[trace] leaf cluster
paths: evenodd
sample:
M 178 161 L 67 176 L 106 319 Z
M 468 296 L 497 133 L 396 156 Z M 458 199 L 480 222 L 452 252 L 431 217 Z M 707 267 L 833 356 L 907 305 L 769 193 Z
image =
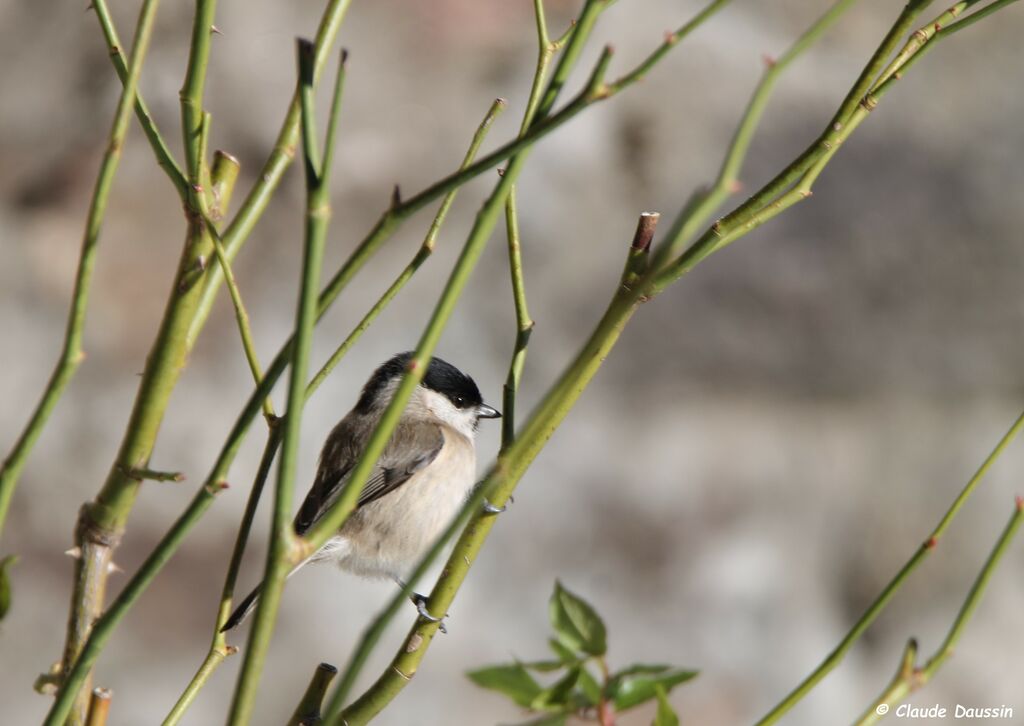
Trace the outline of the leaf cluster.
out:
M 563 726 L 572 715 L 606 725 L 614 723 L 614 715 L 651 701 L 658 701 L 654 726 L 677 726 L 678 718 L 667 700 L 667 694 L 678 685 L 695 677 L 697 670 L 675 668 L 665 664 L 633 664 L 616 671 L 610 671 L 607 661 L 607 629 L 603 620 L 591 605 L 556 581 L 549 603 L 549 618 L 553 633 L 547 642 L 554 658 L 492 665 L 470 671 L 466 675 L 478 686 L 500 693 L 536 717 L 521 726 Z M 537 674 L 550 684 L 545 686 L 532 674 Z

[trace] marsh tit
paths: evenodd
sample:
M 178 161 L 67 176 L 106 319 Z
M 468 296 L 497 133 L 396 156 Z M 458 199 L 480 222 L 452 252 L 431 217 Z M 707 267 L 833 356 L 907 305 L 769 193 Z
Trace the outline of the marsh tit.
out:
M 360 494 L 355 511 L 337 533 L 318 552 L 293 570 L 315 561 L 333 561 L 350 573 L 375 578 L 390 578 L 402 585 L 401 575 L 419 559 L 452 520 L 474 486 L 476 470 L 475 434 L 480 418 L 500 418 L 500 412 L 484 403 L 474 380 L 440 358 L 432 359 L 420 384 L 416 386 L 396 428 Z M 294 521 L 295 532 L 300 535 L 308 531 L 340 497 L 380 417 L 391 400 L 414 354 L 407 352 L 393 356 L 372 374 L 355 406 L 330 433 L 323 447 L 315 480 Z M 226 631 L 241 623 L 256 604 L 260 591 L 259 585 L 240 604 L 222 628 Z M 430 618 L 421 599 L 414 599 L 421 615 Z

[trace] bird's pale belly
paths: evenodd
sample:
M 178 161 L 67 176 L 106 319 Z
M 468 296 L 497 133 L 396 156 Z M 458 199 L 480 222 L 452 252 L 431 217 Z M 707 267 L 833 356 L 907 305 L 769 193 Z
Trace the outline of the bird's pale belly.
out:
M 458 511 L 474 484 L 475 472 L 475 456 L 472 446 L 453 446 L 449 444 L 444 447 L 430 467 L 392 492 L 364 506 L 355 513 L 341 530 L 340 536 L 330 543 L 325 559 L 335 559 L 341 568 L 362 576 L 401 578 L 440 535 Z M 447 472 L 447 477 L 430 476 L 434 468 Z M 449 461 L 440 461 L 442 457 L 448 457 Z

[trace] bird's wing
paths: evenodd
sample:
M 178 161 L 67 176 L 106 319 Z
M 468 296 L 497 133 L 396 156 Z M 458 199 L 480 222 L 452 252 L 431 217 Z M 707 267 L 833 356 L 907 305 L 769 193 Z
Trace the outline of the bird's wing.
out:
M 433 461 L 444 446 L 444 435 L 439 425 L 428 422 L 410 422 L 399 424 L 373 469 L 357 501 L 357 509 L 386 495 L 405 483 L 410 477 Z M 316 478 L 295 519 L 294 527 L 297 534 L 304 534 L 339 498 L 349 482 L 353 470 L 361 452 L 362 442 L 353 442 L 347 422 L 343 421 L 331 434 L 325 444 Z

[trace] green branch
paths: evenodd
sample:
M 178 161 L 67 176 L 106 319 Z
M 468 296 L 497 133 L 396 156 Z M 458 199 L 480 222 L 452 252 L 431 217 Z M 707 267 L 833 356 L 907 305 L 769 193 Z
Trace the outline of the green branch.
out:
M 1008 446 L 1024 428 L 1024 412 L 1013 424 L 963 488 L 933 531 L 857 621 L 843 639 L 818 667 L 778 704 L 757 722 L 757 726 L 765 726 L 775 723 L 839 664 L 850 649 L 884 609 L 909 576 L 932 551 L 951 522 L 966 501 L 981 482 L 991 467 Z
M 317 310 L 317 297 L 330 210 L 329 178 L 345 76 L 344 51 L 339 66 L 322 162 L 317 148 L 313 94 L 315 46 L 311 41 L 300 40 L 298 44 L 299 90 L 301 105 L 304 159 L 307 194 L 304 253 L 300 294 L 296 317 L 296 339 L 290 373 L 287 414 L 283 421 L 282 445 L 272 519 L 272 535 L 261 593 L 230 710 L 229 724 L 246 724 L 251 719 L 260 675 L 267 653 L 285 580 L 296 561 L 297 539 L 291 524 L 295 474 L 297 469 L 302 411 L 306 398 L 307 371 Z
M 271 152 L 257 176 L 257 181 L 249 192 L 229 226 L 222 235 L 223 245 L 229 261 L 233 261 L 248 238 L 277 188 L 284 173 L 293 160 L 299 138 L 300 106 L 298 90 L 293 97 Z M 325 9 L 316 33 L 315 79 L 319 77 L 352 0 L 330 0 Z M 221 269 L 215 266 L 204 278 L 202 298 L 188 334 L 190 349 L 200 333 L 211 310 L 223 278 Z
M 94 624 L 80 654 L 66 675 L 57 693 L 56 698 L 44 722 L 44 726 L 63 726 L 68 719 L 77 695 L 87 680 L 90 670 L 116 626 L 181 544 L 192 528 L 212 503 L 215 496 L 228 485 L 223 484 L 213 487 L 202 487 L 189 506 L 165 535 L 117 597 Z
M 330 684 L 337 672 L 335 667 L 326 663 L 320 663 L 317 667 L 305 692 L 287 726 L 314 726 L 321 723 L 320 710 L 323 699 Z
M 182 202 L 187 199 L 188 183 L 157 127 L 140 93 L 136 87 L 135 92 L 135 111 L 140 124 L 154 152 L 158 163 L 168 176 Z M 105 0 L 93 0 L 92 7 L 96 12 L 107 46 L 109 55 L 122 85 L 127 85 L 128 70 L 124 57 L 120 40 Z
M 904 700 L 912 692 L 927 684 L 952 653 L 956 644 L 979 602 L 991 576 L 1024 518 L 1024 501 L 1018 496 L 1014 512 L 982 567 L 943 642 L 932 657 L 922 666 L 917 666 L 917 642 L 912 638 L 908 643 L 895 676 L 883 693 L 865 712 L 856 723 L 857 726 L 866 726 L 877 722 L 888 713 L 892 704 Z
M 147 0 L 141 8 L 136 27 L 134 47 L 128 70 L 109 133 L 107 145 L 93 189 L 75 280 L 62 351 L 41 398 L 24 429 L 0 468 L 0 535 L 3 530 L 13 494 L 28 457 L 54 408 L 85 356 L 82 346 L 84 326 L 98 244 L 111 188 L 120 160 L 134 105 L 139 78 L 151 38 L 158 0 Z
M 664 238 L 652 264 L 659 268 L 681 251 L 682 247 L 706 222 L 728 197 L 742 188 L 739 175 L 753 138 L 779 78 L 797 58 L 810 49 L 840 18 L 858 0 L 839 0 L 813 24 L 777 59 L 766 58 L 764 72 L 750 99 L 725 155 L 715 180 L 707 190 L 698 191 L 690 204 L 685 205 Z

